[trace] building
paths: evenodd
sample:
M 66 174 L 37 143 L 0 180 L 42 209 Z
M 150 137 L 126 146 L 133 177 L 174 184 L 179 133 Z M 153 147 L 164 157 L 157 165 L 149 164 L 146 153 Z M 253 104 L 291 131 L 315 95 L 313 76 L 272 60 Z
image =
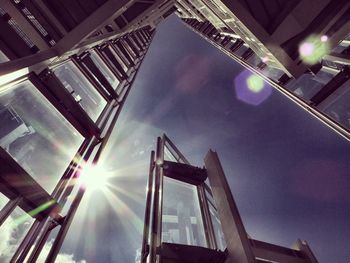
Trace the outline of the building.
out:
M 197 0 L 193 1 L 181 0 L 176 3 L 177 13 L 190 28 L 243 66 L 262 77 L 282 93 L 346 138 L 349 138 L 350 120 L 350 112 L 346 103 L 349 92 L 349 63 L 348 59 L 350 23 L 350 7 L 348 1 L 310 1 L 306 0 L 286 1 L 225 1 Z
M 205 168 L 193 167 L 167 136 L 163 135 L 157 139 L 157 150 L 151 153 L 144 224 L 144 231 L 140 263 L 153 262 L 182 262 L 225 263 L 229 262 L 246 263 L 280 262 L 313 263 L 318 262 L 306 241 L 297 240 L 292 248 L 288 248 L 253 239 L 247 234 L 220 162 L 217 153 L 211 150 L 207 154 L 204 161 Z
M 53 229 L 58 230 L 46 262 L 54 261 L 86 189 L 75 182 L 83 167 L 97 163 L 113 129 L 159 22 L 174 12 L 192 29 L 225 53 L 253 72 L 257 73 L 277 89 L 346 138 L 350 138 L 350 109 L 347 102 L 349 94 L 349 47 L 349 3 L 344 0 L 311 1 L 305 0 L 277 1 L 242 1 L 181 0 L 177 1 L 159 0 L 3 0 L 0 4 L 0 198 L 5 203 L 0 212 L 0 228 L 13 212 L 21 216 L 29 215 L 29 220 L 21 220 L 16 226 L 24 233 L 18 240 L 10 260 L 14 262 L 35 262 Z M 168 229 L 163 238 L 170 240 L 181 239 L 170 227 L 174 218 L 169 209 Z M 298 53 L 302 41 L 306 41 L 306 47 L 316 51 L 301 58 Z M 196 228 L 199 223 L 190 217 L 189 226 Z M 73 203 L 67 202 L 67 197 L 73 195 Z M 194 236 L 189 237 L 199 242 L 199 238 Z M 307 40 L 310 33 L 315 39 Z

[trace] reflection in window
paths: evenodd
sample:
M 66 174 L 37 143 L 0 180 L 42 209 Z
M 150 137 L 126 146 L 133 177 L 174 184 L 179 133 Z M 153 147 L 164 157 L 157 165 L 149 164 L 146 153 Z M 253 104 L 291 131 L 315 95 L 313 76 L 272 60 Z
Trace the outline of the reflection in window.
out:
M 221 223 L 217 212 L 215 208 L 210 204 L 209 205 L 209 209 L 212 223 L 215 236 L 216 244 L 217 244 L 217 248 L 223 251 L 226 249 L 226 243 L 222 229 Z
M 53 69 L 53 71 L 60 80 L 65 87 L 72 95 L 75 99 L 86 112 L 93 121 L 96 121 L 99 116 L 103 110 L 107 103 L 94 87 L 88 80 L 80 71 L 77 67 L 72 61 L 69 61 Z
M 349 105 L 350 97 L 350 90 L 348 89 L 346 93 L 340 96 L 331 104 L 325 109 L 325 113 L 335 120 L 342 124 L 345 128 L 350 129 L 350 103 Z
M 6 219 L 6 220 L 0 229 L 1 233 L 0 244 L 0 262 L 10 262 L 12 256 L 22 241 L 34 220 L 34 219 L 27 214 L 21 209 L 17 207 L 12 213 L 10 217 Z
M 11 87 L 6 87 L 0 88 L 0 146 L 5 150 L 47 191 L 51 192 L 76 152 L 83 140 L 83 138 L 71 125 L 44 97 L 34 86 L 32 83 L 27 80 Z
M 185 183 L 177 181 L 168 177 L 164 177 L 163 200 L 162 231 L 162 242 L 165 242 L 181 244 L 193 245 L 206 247 L 206 243 L 202 218 L 199 206 L 199 201 L 196 188 L 195 186 Z
M 117 78 L 112 72 L 105 64 L 104 62 L 100 57 L 95 51 L 92 51 L 90 52 L 91 58 L 95 64 L 99 69 L 114 89 L 116 89 L 117 88 L 119 84 L 119 80 Z

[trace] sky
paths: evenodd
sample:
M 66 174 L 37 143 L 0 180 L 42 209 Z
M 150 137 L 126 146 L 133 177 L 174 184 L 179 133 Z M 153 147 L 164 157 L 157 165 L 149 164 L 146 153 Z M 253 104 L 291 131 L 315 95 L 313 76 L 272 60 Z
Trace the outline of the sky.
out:
M 150 151 L 155 148 L 156 137 L 165 132 L 190 161 L 193 165 L 204 166 L 203 158 L 210 148 L 218 152 L 222 164 L 248 234 L 255 239 L 289 247 L 299 238 L 307 240 L 320 263 L 334 262 L 347 263 L 349 257 L 350 227 L 348 223 L 350 216 L 350 196 L 347 192 L 350 187 L 350 170 L 349 143 L 298 106 L 266 84 L 257 92 L 244 90 L 244 80 L 249 74 L 239 65 L 186 27 L 178 18 L 171 16 L 160 24 L 151 46 L 137 77 L 102 160 L 105 171 L 113 176 L 109 182 L 112 186 L 107 192 L 92 192 L 85 196 L 62 249 L 62 255 L 74 262 L 134 262 L 137 249 L 141 247 L 146 186 Z

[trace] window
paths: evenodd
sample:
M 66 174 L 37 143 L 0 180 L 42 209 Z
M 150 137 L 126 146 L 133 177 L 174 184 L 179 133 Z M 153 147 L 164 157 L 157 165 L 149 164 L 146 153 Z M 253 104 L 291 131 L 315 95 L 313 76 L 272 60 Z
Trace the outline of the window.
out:
M 199 201 L 196 187 L 192 185 L 166 177 L 164 177 L 163 196 L 162 234 L 162 242 L 201 246 L 206 247 L 206 242 L 201 214 L 199 205 Z
M 110 69 L 106 66 L 104 62 L 100 57 L 95 51 L 92 51 L 90 52 L 91 58 L 96 66 L 98 67 L 104 76 L 108 81 L 114 89 L 116 89 L 120 83 L 116 76 L 114 75 Z
M 325 113 L 348 129 L 350 129 L 350 103 L 349 105 L 350 97 L 350 89 L 349 89 L 342 95 L 337 97 L 337 99 L 326 108 L 325 109 Z
M 24 170 L 26 170 L 46 191 L 51 192 L 57 183 L 82 142 L 83 138 L 73 127 L 45 98 L 35 87 L 30 81 L 26 80 L 18 84 L 0 88 L 0 146 L 10 154 Z
M 127 66 L 120 57 L 114 50 L 110 45 L 109 47 L 108 47 L 117 60 L 123 69 L 125 73 L 126 71 L 127 73 L 128 68 Z
M 324 70 L 326 69 L 322 69 L 314 76 L 310 74 L 305 74 L 296 80 L 293 81 L 287 84 L 287 88 L 292 91 L 297 95 L 307 100 L 309 100 L 317 93 L 321 90 L 323 86 L 327 84 L 338 72 L 338 71 L 331 72 Z
M 103 110 L 107 103 L 94 87 L 82 73 L 78 68 L 72 61 L 69 61 L 53 69 L 54 74 L 57 76 L 65 87 L 72 95 L 79 104 L 85 111 L 93 121 L 96 121 L 99 116 Z

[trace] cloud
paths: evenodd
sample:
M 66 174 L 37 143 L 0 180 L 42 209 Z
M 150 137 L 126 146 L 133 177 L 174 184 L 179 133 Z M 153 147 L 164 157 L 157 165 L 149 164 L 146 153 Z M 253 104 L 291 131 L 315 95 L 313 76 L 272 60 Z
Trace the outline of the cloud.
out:
M 74 260 L 74 258 L 73 254 L 71 254 L 59 253 L 55 261 L 55 263 L 87 263 L 87 261 L 86 260 L 82 260 L 78 261 Z M 37 261 L 39 263 L 45 262 L 46 256 L 49 252 L 52 246 L 53 240 L 52 240 L 48 242 L 47 242 L 43 248 L 42 252 Z
M 15 218 L 21 217 L 24 212 L 18 208 L 17 208 L 1 227 L 0 230 L 0 262 L 9 262 L 12 256 L 15 252 L 20 243 L 29 229 L 31 224 L 34 220 L 30 217 L 24 222 L 20 224 L 16 223 Z M 73 254 L 69 254 L 61 253 L 57 256 L 56 263 L 86 263 L 86 260 L 82 260 L 78 261 L 74 260 Z M 37 263 L 45 262 L 45 258 L 49 251 L 52 246 L 53 240 L 47 242 L 43 248 L 42 252 L 39 257 Z

